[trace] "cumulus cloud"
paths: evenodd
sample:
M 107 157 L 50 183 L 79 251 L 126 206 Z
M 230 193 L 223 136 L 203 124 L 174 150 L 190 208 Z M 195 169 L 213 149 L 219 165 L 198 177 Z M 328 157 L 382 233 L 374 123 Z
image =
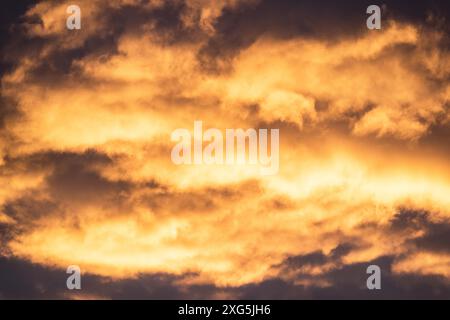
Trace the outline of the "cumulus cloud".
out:
M 106 279 L 132 296 L 153 296 L 135 284 L 143 278 L 152 283 L 162 274 L 171 292 L 156 291 L 155 296 L 184 297 L 186 287 L 209 297 L 259 297 L 260 288 L 268 289 L 267 298 L 284 288 L 290 297 L 338 297 L 337 286 L 350 286 L 346 297 L 356 297 L 365 283 L 363 266 L 378 260 L 389 270 L 390 296 L 413 297 L 404 287 L 406 281 L 436 285 L 448 293 L 449 267 L 448 233 L 450 178 L 448 158 L 449 74 L 448 33 L 440 15 L 430 7 L 401 11 L 399 1 L 386 4 L 382 31 L 365 30 L 365 6 L 348 1 L 324 11 L 309 1 L 232 0 L 225 1 L 79 1 L 82 12 L 82 30 L 65 30 L 66 2 L 43 1 L 25 8 L 21 19 L 12 23 L 18 35 L 8 41 L 0 104 L 0 235 L 2 259 L 16 259 L 41 272 L 58 272 L 75 263 L 93 277 L 92 297 L 119 297 L 111 292 L 94 289 L 98 279 Z M 170 161 L 171 132 L 178 128 L 192 129 L 194 120 L 202 120 L 206 128 L 280 128 L 280 174 L 262 178 L 256 168 L 245 165 L 176 166 Z M 1 261 L 9 271 L 11 261 Z

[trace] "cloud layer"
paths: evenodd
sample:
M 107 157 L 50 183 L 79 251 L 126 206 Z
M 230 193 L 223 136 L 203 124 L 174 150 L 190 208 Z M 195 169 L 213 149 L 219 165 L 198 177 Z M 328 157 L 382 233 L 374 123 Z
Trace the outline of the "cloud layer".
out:
M 449 7 L 445 0 L 412 5 L 403 1 L 388 1 L 383 7 L 383 27 L 379 32 L 365 29 L 366 5 L 360 1 L 326 2 L 253 0 L 81 1 L 82 30 L 70 31 L 65 28 L 67 2 L 45 1 L 10 8 L 17 13 L 14 21 L 4 21 L 0 113 L 0 269 L 21 279 L 19 287 L 0 281 L 0 298 L 183 298 L 187 297 L 212 298 L 450 298 L 450 176 L 448 139 L 450 118 Z M 207 128 L 280 128 L 280 174 L 264 178 L 253 166 L 175 166 L 170 159 L 172 131 L 178 128 L 192 129 L 195 120 L 201 120 Z M 88 285 L 82 296 L 69 295 L 60 279 L 68 265 L 76 264 L 88 275 Z M 384 289 L 379 295 L 365 290 L 366 267 L 374 263 L 382 266 Z

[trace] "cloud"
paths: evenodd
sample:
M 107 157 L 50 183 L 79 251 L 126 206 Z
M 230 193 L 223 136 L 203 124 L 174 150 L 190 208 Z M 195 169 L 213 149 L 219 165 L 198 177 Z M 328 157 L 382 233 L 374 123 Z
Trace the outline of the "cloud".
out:
M 386 275 L 386 292 L 377 297 L 448 297 L 448 231 L 450 179 L 448 158 L 449 72 L 447 17 L 438 11 L 447 3 L 412 5 L 405 10 L 403 1 L 387 2 L 383 9 L 383 31 L 367 31 L 364 4 L 349 1 L 321 4 L 305 1 L 114 1 L 80 1 L 83 29 L 73 32 L 65 30 L 65 2 L 44 1 L 21 10 L 23 16 L 7 22 L 18 34 L 8 38 L 0 104 L 0 233 L 2 264 L 9 275 L 16 265 L 45 274 L 52 286 L 42 292 L 42 283 L 29 290 L 29 297 L 68 297 L 53 274 L 77 263 L 88 275 L 88 293 L 97 298 L 162 297 L 185 298 L 188 293 L 199 297 L 270 297 L 341 298 L 370 297 L 364 290 L 367 264 L 380 262 Z M 177 128 L 192 130 L 194 120 L 202 120 L 205 128 L 280 128 L 280 172 L 277 176 L 261 177 L 252 166 L 176 166 L 170 160 L 170 133 Z M 26 282 L 16 290 L 4 287 L 3 297 L 25 297 Z M 410 280 L 414 293 L 407 288 Z

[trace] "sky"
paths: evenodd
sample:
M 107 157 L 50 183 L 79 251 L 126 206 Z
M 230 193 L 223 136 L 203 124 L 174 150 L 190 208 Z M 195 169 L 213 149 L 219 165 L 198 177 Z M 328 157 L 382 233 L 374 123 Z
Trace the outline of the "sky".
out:
M 450 3 L 445 0 L 422 1 L 388 0 L 381 1 L 231 0 L 143 0 L 7 1 L 1 1 L 0 40 L 1 51 L 0 140 L 0 299 L 450 299 Z M 193 131 L 194 121 L 202 121 L 204 129 L 279 129 L 279 170 L 275 175 L 263 176 L 254 165 L 177 165 L 171 160 L 172 132 L 180 127 Z M 72 264 L 81 267 L 82 290 L 68 290 L 66 268 Z M 382 29 L 370 31 L 366 25 L 368 5 L 381 6 Z M 67 7 L 73 3 L 81 8 L 81 30 L 67 30 Z M 368 290 L 366 268 L 372 264 L 381 267 L 381 290 Z

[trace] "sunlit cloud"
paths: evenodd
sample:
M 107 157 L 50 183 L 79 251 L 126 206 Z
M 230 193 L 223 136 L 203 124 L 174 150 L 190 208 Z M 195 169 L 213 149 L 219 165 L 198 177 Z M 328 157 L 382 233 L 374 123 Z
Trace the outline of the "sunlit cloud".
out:
M 227 15 L 242 14 L 265 1 L 236 0 L 222 1 L 127 1 L 78 1 L 83 13 L 83 28 L 71 34 L 65 27 L 67 3 L 45 1 L 30 7 L 22 24 L 24 40 L 35 40 L 33 51 L 15 48 L 14 67 L 2 76 L 2 95 L 13 103 L 16 113 L 6 119 L 0 133 L 0 225 L 13 231 L 3 240 L 1 255 L 60 270 L 76 263 L 87 273 L 118 281 L 136 279 L 145 274 L 170 274 L 178 286 L 213 285 L 221 289 L 255 284 L 279 278 L 297 285 L 326 287 L 334 285 L 327 276 L 331 271 L 389 256 L 396 257 L 392 265 L 393 274 L 437 275 L 450 282 L 450 251 L 436 251 L 420 242 L 432 229 L 429 225 L 450 223 L 450 169 L 446 136 L 440 136 L 438 129 L 449 127 L 450 55 L 443 47 L 449 36 L 444 31 L 408 21 L 392 18 L 384 23 L 382 32 L 365 31 L 336 41 L 313 35 L 282 36 L 265 31 L 244 45 L 240 43 L 231 52 L 201 56 L 212 41 L 217 41 Z M 279 174 L 262 177 L 257 167 L 249 165 L 175 165 L 171 159 L 171 133 L 178 128 L 192 129 L 195 120 L 201 120 L 205 128 L 280 128 Z M 394 226 L 416 212 L 427 212 L 426 221 L 407 232 Z M 221 68 L 207 69 L 203 62 L 207 57 Z M 93 292 L 80 298 L 108 298 Z M 345 252 L 337 254 L 343 244 L 351 244 Z M 300 266 L 291 257 L 304 257 Z M 305 263 L 310 258 L 317 258 L 318 263 Z M 39 24 L 27 21 L 38 16 Z

